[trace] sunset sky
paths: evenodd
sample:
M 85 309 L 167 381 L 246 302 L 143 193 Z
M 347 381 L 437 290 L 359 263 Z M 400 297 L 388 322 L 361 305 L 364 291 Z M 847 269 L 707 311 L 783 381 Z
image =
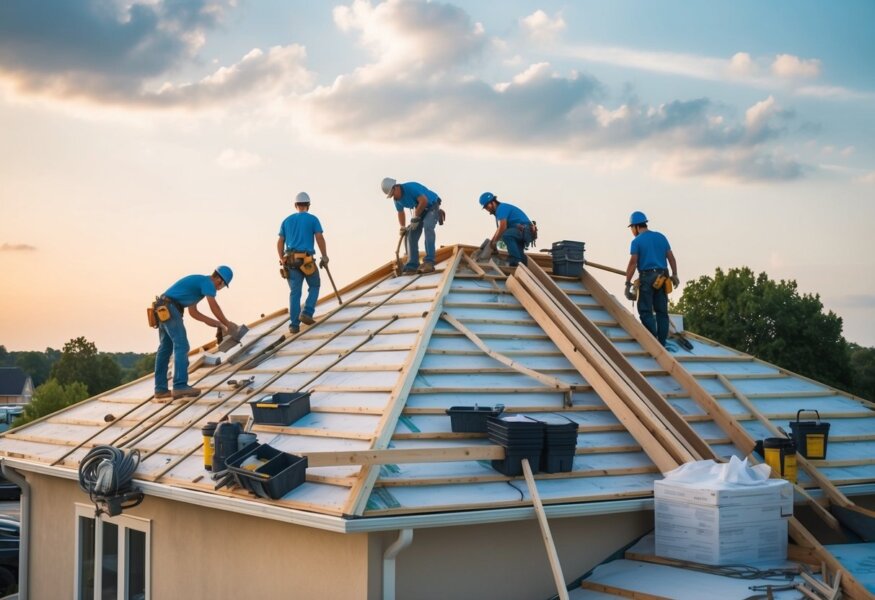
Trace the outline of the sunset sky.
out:
M 451 3 L 402 0 L 341 2 L 165 0 L 3 0 L 0 6 L 0 342 L 10 350 L 40 350 L 82 335 L 106 351 L 154 351 L 158 336 L 145 324 L 144 307 L 179 277 L 227 264 L 235 270 L 235 281 L 217 297 L 228 318 L 243 323 L 287 306 L 288 287 L 276 272 L 275 236 L 298 191 L 307 191 L 324 228 L 334 278 L 340 286 L 393 259 L 398 227 L 391 202 L 379 191 L 382 177 L 419 181 L 440 194 L 449 222 L 438 230 L 438 244 L 480 243 L 495 227 L 476 201 L 484 190 L 524 209 L 540 226 L 539 248 L 562 239 L 585 241 L 588 260 L 624 268 L 631 238 L 626 226 L 630 211 L 643 210 L 672 243 L 683 281 L 741 265 L 798 283 L 801 292 L 819 293 L 826 308 L 842 316 L 847 340 L 875 347 L 875 255 L 869 235 L 875 221 L 875 3 L 865 0 L 835 2 L 461 1 Z M 191 344 L 205 343 L 214 332 L 188 320 Z M 622 294 L 622 276 L 596 274 L 616 294 Z

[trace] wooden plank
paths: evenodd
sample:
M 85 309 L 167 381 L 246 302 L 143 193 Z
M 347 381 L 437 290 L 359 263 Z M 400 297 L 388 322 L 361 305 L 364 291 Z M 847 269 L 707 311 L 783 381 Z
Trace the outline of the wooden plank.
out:
M 550 563 L 553 576 L 560 600 L 568 600 L 569 597 L 566 584 L 548 522 L 537 488 L 533 475 L 532 470 L 527 458 L 523 458 L 521 462 L 530 496 L 532 500 L 538 520 Z
M 530 377 L 540 382 L 549 387 L 566 392 L 571 392 L 572 387 L 567 383 L 554 377 L 546 375 L 533 369 L 531 369 L 508 357 L 491 349 L 484 343 L 482 339 L 451 315 L 445 311 L 441 314 L 441 318 L 462 333 L 484 353 L 493 359 L 520 373 Z
M 490 444 L 461 447 L 448 447 L 405 449 L 392 448 L 380 450 L 295 452 L 295 454 L 308 457 L 308 467 L 315 467 L 357 465 L 406 464 L 488 460 L 499 460 L 505 458 L 505 448 L 499 445 Z
M 581 583 L 582 588 L 600 592 L 624 598 L 629 598 L 635 600 L 673 600 L 670 598 L 617 587 L 586 580 Z
M 550 338 L 587 381 L 591 384 L 602 400 L 611 410 L 623 426 L 644 449 L 647 454 L 662 472 L 670 471 L 681 464 L 662 445 L 656 438 L 651 430 L 640 421 L 638 416 L 627 406 L 581 353 L 578 348 L 565 334 L 547 313 L 534 299 L 514 276 L 507 280 L 507 287 L 540 324 Z
M 528 289 L 536 301 L 550 316 L 604 381 L 650 430 L 663 447 L 680 463 L 701 458 L 704 451 L 710 459 L 712 454 L 710 449 L 670 405 L 652 387 L 649 398 L 622 370 L 621 363 L 626 363 L 630 372 L 635 372 L 624 358 L 584 314 L 578 311 L 555 283 L 541 270 L 535 271 L 521 266 L 513 277 Z M 636 373 L 641 385 L 651 388 L 645 379 Z M 660 402 L 664 407 L 655 404 Z
M 399 416 L 404 407 L 404 400 L 412 387 L 418 368 L 421 363 L 433 331 L 442 311 L 442 305 L 450 289 L 450 284 L 458 268 L 464 253 L 454 246 L 454 254 L 450 263 L 445 268 L 438 287 L 439 291 L 436 295 L 426 317 L 415 345 L 411 350 L 400 377 L 389 398 L 386 410 L 377 428 L 377 435 L 371 445 L 372 449 L 379 450 L 386 449 L 391 439 Z M 365 466 L 360 474 L 358 482 L 353 488 L 343 510 L 344 514 L 362 515 L 366 507 L 368 498 L 379 473 L 379 469 L 375 469 L 371 466 Z
M 609 312 L 621 325 L 624 329 L 632 334 L 637 342 L 656 359 L 657 363 L 673 377 L 684 390 L 715 422 L 730 438 L 735 446 L 745 454 L 749 454 L 753 449 L 753 442 L 746 432 L 732 417 L 670 353 L 666 351 L 651 333 L 629 312 L 621 305 L 617 299 L 608 293 L 592 275 L 584 271 L 581 280 L 605 310 Z
M 413 487 L 443 485 L 454 485 L 503 481 L 510 481 L 515 478 L 496 473 L 488 475 L 452 475 L 437 477 L 414 477 L 404 478 L 400 477 L 379 479 L 377 484 L 384 487 Z M 658 470 L 654 465 L 639 467 L 630 467 L 618 469 L 595 469 L 589 470 L 539 474 L 535 479 L 542 480 L 559 479 L 563 480 L 599 477 L 619 476 L 649 474 L 659 474 Z

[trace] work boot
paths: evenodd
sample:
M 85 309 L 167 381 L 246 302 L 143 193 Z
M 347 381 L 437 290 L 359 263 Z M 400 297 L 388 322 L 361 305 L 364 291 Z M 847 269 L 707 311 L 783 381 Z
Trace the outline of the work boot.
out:
M 308 314 L 304 313 L 302 313 L 300 317 L 300 321 L 305 324 L 310 325 L 311 325 L 315 322 L 312 316 Z
M 434 264 L 430 262 L 425 262 L 418 268 L 417 272 L 421 274 L 431 273 L 435 271 Z
M 170 401 L 172 396 L 171 392 L 168 390 L 164 390 L 160 391 L 155 391 L 153 401 L 157 403 L 165 403 Z
M 172 393 L 172 398 L 174 399 L 190 397 L 196 397 L 200 395 L 201 391 L 199 388 L 189 387 L 183 387 L 185 388 L 174 389 Z
M 410 275 L 417 274 L 418 271 L 416 267 L 405 267 L 402 272 L 401 274 L 404 275 Z
M 296 325 L 290 325 L 289 328 L 289 332 L 292 334 L 296 334 L 300 332 L 300 326 Z

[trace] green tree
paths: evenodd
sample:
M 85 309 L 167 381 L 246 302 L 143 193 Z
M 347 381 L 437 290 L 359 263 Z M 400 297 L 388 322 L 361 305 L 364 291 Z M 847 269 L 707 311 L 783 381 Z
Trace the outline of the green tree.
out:
M 78 337 L 64 344 L 60 359 L 52 366 L 51 377 L 57 379 L 60 384 L 65 385 L 78 381 L 85 384 L 90 395 L 95 395 L 119 385 L 121 381 L 121 370 L 118 364 L 109 356 L 98 352 L 95 344 L 82 337 Z
M 50 380 L 36 388 L 31 402 L 24 407 L 24 413 L 14 421 L 13 426 L 17 427 L 81 401 L 89 396 L 88 390 L 84 384 L 77 381 L 64 386 L 55 379 Z
M 825 312 L 819 295 L 799 294 L 795 280 L 774 282 L 764 272 L 756 276 L 750 268 L 731 268 L 726 274 L 719 267 L 713 277 L 703 276 L 685 286 L 683 294 L 673 310 L 683 313 L 687 329 L 810 378 L 849 390 L 853 381 L 847 342 L 842 335 L 842 319 L 831 311 Z
M 53 364 L 58 359 L 51 354 L 58 352 L 48 347 L 45 352 L 32 351 L 14 352 L 14 364 L 29 374 L 35 387 L 40 385 L 49 379 Z
M 862 347 L 856 344 L 850 344 L 850 360 L 853 371 L 853 393 L 872 401 L 875 401 L 875 348 L 869 347 Z

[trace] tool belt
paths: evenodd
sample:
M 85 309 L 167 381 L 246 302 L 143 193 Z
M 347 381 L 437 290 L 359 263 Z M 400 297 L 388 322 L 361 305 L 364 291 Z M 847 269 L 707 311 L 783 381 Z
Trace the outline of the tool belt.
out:
M 157 328 L 160 322 L 165 322 L 171 318 L 171 313 L 169 309 L 171 305 L 176 307 L 181 317 L 184 315 L 184 307 L 178 302 L 168 297 L 162 295 L 156 298 L 150 307 L 147 307 L 147 320 L 150 327 Z
M 515 226 L 519 232 L 526 248 L 536 243 L 538 232 L 536 223 L 533 221 L 529 224 L 519 224 Z
M 668 276 L 661 272 L 654 281 L 653 286 L 654 289 L 659 289 L 664 288 L 667 295 L 673 291 L 673 284 L 671 280 Z
M 307 276 L 311 275 L 316 272 L 317 266 L 312 254 L 305 252 L 299 252 L 295 250 L 289 250 L 284 255 L 284 264 L 287 269 L 297 269 Z

